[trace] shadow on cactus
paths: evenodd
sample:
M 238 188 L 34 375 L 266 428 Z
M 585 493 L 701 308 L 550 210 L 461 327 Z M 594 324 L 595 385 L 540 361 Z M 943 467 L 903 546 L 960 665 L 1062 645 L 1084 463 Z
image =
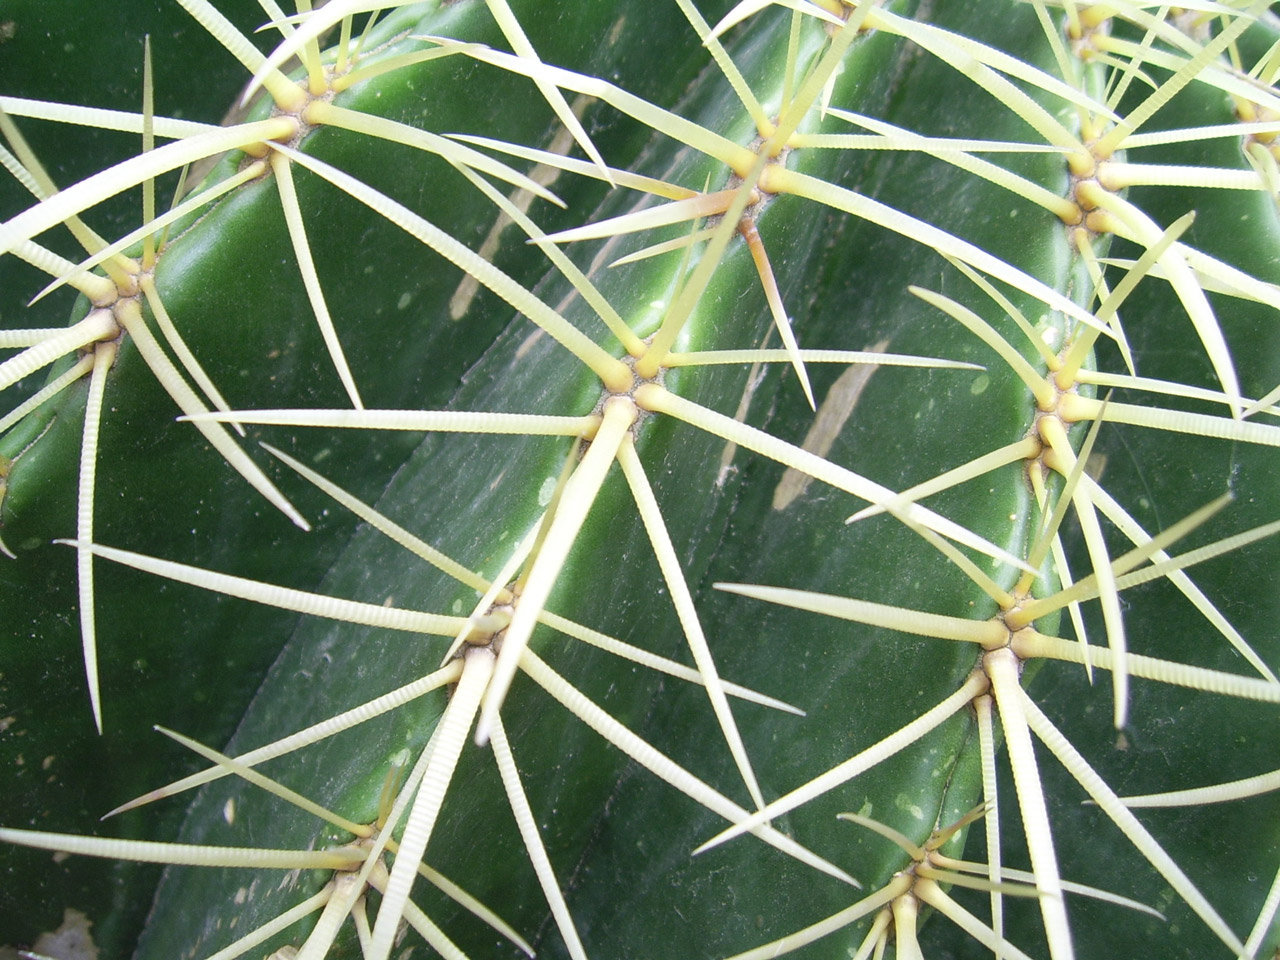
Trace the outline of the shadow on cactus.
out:
M 1191 13 L 1024 3 L 970 10 L 911 2 L 586 5 L 569 22 L 522 3 L 231 5 L 187 0 L 162 11 L 117 104 L 61 66 L 36 8 L 13 15 L 11 62 L 55 64 L 5 75 L 6 264 L 29 307 L 5 308 L 0 384 L 16 397 L 0 425 L 6 631 L 0 759 L 13 774 L 6 795 L 5 943 L 57 956 L 56 928 L 90 936 L 107 956 L 407 956 L 425 944 L 443 956 L 1052 956 L 1268 957 L 1277 946 L 1276 639 L 1276 320 L 1276 26 L 1265 4 L 1207 4 Z M 222 98 L 179 100 L 170 79 L 231 53 Z

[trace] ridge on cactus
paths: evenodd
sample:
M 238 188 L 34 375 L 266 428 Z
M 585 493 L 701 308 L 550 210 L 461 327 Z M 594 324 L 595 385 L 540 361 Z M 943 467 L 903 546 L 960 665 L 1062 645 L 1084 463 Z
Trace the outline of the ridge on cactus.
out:
M 0 254 L 0 771 L 0 944 L 23 955 L 130 957 L 627 957 L 1269 958 L 1280 949 L 1280 792 L 1277 788 L 1280 373 L 1279 21 L 1266 2 L 937 4 L 921 0 L 673 0 L 543 6 L 521 0 L 132 2 L 109 31 L 88 5 L 12 0 L 0 14 Z

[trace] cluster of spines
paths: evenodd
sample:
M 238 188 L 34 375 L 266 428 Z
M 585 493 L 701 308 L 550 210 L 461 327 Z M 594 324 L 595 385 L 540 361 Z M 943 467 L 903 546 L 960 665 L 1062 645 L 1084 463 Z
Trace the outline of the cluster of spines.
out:
M 490 3 L 515 55 L 437 39 L 420 56 L 465 55 L 529 76 L 552 101 L 558 117 L 574 117 L 558 87 L 600 99 L 723 162 L 738 178 L 733 187 L 709 194 L 609 170 L 589 142 L 579 139 L 604 179 L 660 193 L 672 202 L 648 212 L 548 237 L 491 187 L 485 192 L 538 243 L 570 242 L 691 220 L 695 229 L 680 243 L 667 243 L 649 253 L 665 253 L 706 241 L 700 257 L 656 335 L 646 343 L 629 331 L 619 318 L 610 326 L 635 360 L 635 373 L 578 332 L 521 286 L 413 213 L 345 174 L 280 143 L 267 144 L 310 299 L 354 407 L 349 411 L 210 411 L 199 401 L 178 402 L 188 417 L 211 431 L 218 422 L 526 433 L 534 431 L 591 439 L 581 464 L 565 472 L 562 483 L 574 495 L 553 502 L 573 506 L 555 510 L 530 543 L 528 565 L 518 581 L 520 602 L 508 621 L 498 626 L 487 609 L 495 600 L 511 600 L 503 578 L 485 585 L 486 595 L 472 618 L 446 618 L 395 609 L 379 613 L 370 607 L 234 579 L 92 543 L 92 429 L 88 425 L 82 469 L 81 522 L 74 542 L 81 563 L 81 584 L 91 584 L 92 556 L 106 557 L 236 595 L 325 615 L 341 610 L 346 619 L 412 630 L 456 634 L 458 643 L 500 635 L 504 642 L 496 659 L 483 646 L 465 656 L 465 664 L 453 679 L 478 678 L 464 684 L 469 696 L 456 695 L 439 736 L 452 746 L 416 766 L 389 815 L 392 825 L 417 789 L 406 833 L 425 846 L 435 814 L 429 809 L 447 789 L 452 759 L 461 748 L 475 712 L 479 712 L 478 740 L 494 742 L 495 756 L 505 751 L 499 709 L 502 697 L 519 667 L 549 689 L 555 686 L 566 705 L 575 701 L 572 692 L 557 685 L 550 670 L 526 646 L 535 624 L 548 616 L 544 608 L 561 567 L 613 460 L 619 461 L 653 544 L 699 669 L 695 677 L 709 692 L 757 812 L 751 815 L 723 799 L 713 799 L 697 778 L 650 757 L 650 766 L 736 824 L 727 834 L 747 829 L 768 834 L 767 823 L 782 807 L 805 801 L 784 798 L 766 805 L 739 739 L 724 695 L 732 690 L 718 678 L 655 500 L 634 450 L 632 426 L 641 410 L 669 415 L 873 502 L 873 510 L 887 511 L 918 532 L 974 578 L 975 582 L 1002 609 L 999 619 L 988 624 L 922 614 L 858 601 L 815 600 L 755 587 L 735 587 L 738 592 L 780 602 L 798 602 L 861 622 L 976 643 L 986 651 L 984 676 L 975 676 L 953 697 L 892 738 L 892 749 L 900 749 L 972 701 L 981 719 L 985 703 L 984 756 L 994 755 L 991 723 L 993 699 L 1006 733 L 1031 842 L 1034 875 L 1054 956 L 1070 956 L 1070 937 L 1061 898 L 1063 883 L 1053 862 L 1049 825 L 1041 801 L 1035 799 L 1037 778 L 1027 730 L 1034 730 L 1081 778 L 1088 778 L 1088 767 L 1068 745 L 1059 747 L 1053 727 L 1025 696 L 1018 681 L 1018 662 L 1031 656 L 1082 661 L 1086 666 L 1113 670 L 1118 724 L 1123 726 L 1128 674 L 1274 701 L 1279 687 L 1262 659 L 1246 653 L 1263 676 L 1262 682 L 1216 674 L 1127 654 L 1122 619 L 1119 617 L 1118 590 L 1149 578 L 1177 573 L 1185 565 L 1272 532 L 1269 526 L 1197 552 L 1194 557 L 1170 558 L 1163 550 L 1203 517 L 1192 518 L 1152 539 L 1083 470 L 1087 456 L 1077 456 L 1065 439 L 1069 423 L 1090 419 L 1178 430 L 1275 445 L 1277 429 L 1246 419 L 1259 411 L 1269 412 L 1270 397 L 1255 401 L 1240 396 L 1228 354 L 1201 292 L 1197 272 L 1232 286 L 1241 296 L 1259 291 L 1240 281 L 1230 268 L 1181 246 L 1177 239 L 1188 223 L 1182 221 L 1152 233 L 1152 226 L 1113 190 L 1158 176 L 1109 159 L 1124 144 L 1138 135 L 1131 129 L 1084 142 L 1023 96 L 1016 107 L 1049 140 L 1049 147 L 1069 153 L 1078 181 L 1073 197 L 1045 200 L 1067 222 L 1080 223 L 1086 230 L 1118 232 L 1137 240 L 1147 251 L 1114 290 L 1107 290 L 1100 268 L 1094 271 L 1098 309 L 1086 310 L 1055 291 L 935 227 L 877 204 L 843 188 L 788 170 L 778 159 L 785 148 L 859 147 L 851 141 L 829 141 L 794 132 L 809 108 L 830 89 L 828 83 L 853 38 L 865 27 L 895 31 L 943 58 L 957 49 L 958 39 L 868 5 L 788 5 L 833 22 L 833 39 L 817 68 L 794 82 L 795 106 L 775 123 L 766 116 L 716 39 L 717 31 L 726 29 L 734 17 L 713 31 L 690 4 L 682 5 L 757 124 L 762 142 L 753 152 L 719 137 L 601 81 L 542 64 L 502 1 Z M 915 238 L 953 260 L 1006 309 L 1012 308 L 977 271 L 983 271 L 1062 311 L 1079 325 L 1061 354 L 1040 350 L 1051 374 L 1046 379 L 972 311 L 951 299 L 919 289 L 921 298 L 967 326 L 991 345 L 1025 382 L 1037 402 L 1036 436 L 956 470 L 947 482 L 961 482 L 999 465 L 1025 459 L 1046 518 L 1034 549 L 1026 559 L 999 550 L 917 505 L 915 500 L 943 487 L 943 481 L 895 494 L 821 458 L 673 395 L 655 381 L 664 365 L 708 362 L 708 357 L 671 355 L 671 349 L 727 247 L 736 235 L 744 236 L 755 260 L 786 352 L 769 357 L 758 354 L 713 359 L 740 363 L 743 359 L 788 359 L 813 404 L 804 364 L 826 361 L 848 363 L 854 356 L 801 351 L 781 302 L 765 250 L 748 212 L 760 201 L 760 192 L 801 195 Z M 535 417 L 515 414 L 364 411 L 325 308 L 289 179 L 291 163 L 301 163 L 413 234 L 497 293 L 580 357 L 598 375 L 611 399 L 592 417 Z M 1219 398 L 1229 408 L 1230 416 L 1166 415 L 1164 412 L 1080 397 L 1075 388 L 1091 376 L 1081 370 L 1091 344 L 1101 333 L 1124 343 L 1117 309 L 1143 274 L 1157 270 L 1176 289 L 1204 341 L 1224 389 Z M 241 56 L 264 82 L 281 108 L 309 110 L 308 123 L 325 122 L 377 136 L 375 119 L 344 116 L 322 99 L 311 99 L 325 91 L 315 37 L 340 20 L 354 5 L 334 2 L 295 31 L 287 27 L 285 41 L 271 58 Z M 1025 571 L 1035 571 L 1052 548 L 1062 577 L 1066 570 L 1056 532 L 1068 502 L 1075 505 L 1090 549 L 1094 573 L 1052 597 L 1031 599 L 1031 573 L 1013 590 L 1002 589 L 943 537 L 989 552 Z M 982 151 L 1029 149 L 1027 145 L 935 141 L 864 118 L 841 117 L 873 130 L 873 137 L 886 149 L 922 150 L 1005 184 L 1017 194 L 1035 203 L 1044 193 L 972 155 Z M 1077 604 L 1085 599 L 1101 598 L 1110 648 L 1092 649 L 1083 642 L 1077 647 L 1034 632 L 1034 621 L 1055 608 Z M 1179 63 L 1172 77 L 1147 99 L 1150 107 L 1128 114 L 1130 124 L 1152 114 L 1182 85 L 1200 76 L 1206 65 L 1227 49 L 1248 19 L 1240 16 L 1213 40 Z M 372 956 L 385 956 L 419 858 L 408 855 L 387 880 L 386 899 L 398 905 L 380 917 L 367 938 Z M 110 365 L 118 329 L 80 328 L 71 350 L 102 341 L 87 369 L 101 369 L 89 397 L 100 405 L 104 369 Z M 1102 546 L 1094 508 L 1101 509 L 1136 541 L 1132 553 L 1111 560 Z M 39 214 L 6 226 L 30 234 L 74 216 L 70 203 L 41 205 Z M 304 97 L 272 71 L 294 52 L 303 51 L 311 88 Z M 1103 106 L 1078 89 L 1072 99 L 1084 115 L 1081 127 L 1104 126 L 1123 89 Z M 1007 92 L 1013 85 L 996 71 L 1006 65 L 991 51 L 969 76 L 994 92 Z M 629 734 L 611 727 L 607 719 L 578 702 L 578 716 L 590 724 L 611 729 L 611 740 L 638 759 L 647 752 Z M 994 919 L 989 927 L 996 951 L 1008 946 L 1001 943 L 998 898 L 1002 889 L 996 829 L 989 832 L 989 850 L 996 850 L 991 871 Z M 1179 889 L 1233 950 L 1246 950 L 1187 883 Z M 539 873 L 572 953 L 582 952 L 553 880 Z M 839 777 L 826 777 L 824 788 L 844 781 L 880 757 L 890 746 L 877 746 L 841 766 Z M 85 625 L 85 653 L 93 687 L 92 589 L 82 587 L 81 608 L 90 619 Z M 324 902 L 348 907 L 363 896 L 363 885 L 345 885 Z M 1181 872 L 1147 840 L 1145 852 L 1168 877 Z M 1047 472 L 1066 477 L 1066 488 L 1055 506 L 1047 483 Z M 569 276 L 588 300 L 605 303 L 584 275 Z M 1096 376 L 1093 381 L 1109 386 L 1145 386 L 1130 371 L 1130 379 Z M 378 870 L 380 853 L 362 856 L 361 884 Z M 418 132 L 401 135 L 424 150 L 442 140 Z M 82 285 L 97 283 L 68 264 L 48 264 L 62 276 L 81 276 Z M 137 170 L 120 171 L 121 181 L 148 176 L 158 165 L 136 164 Z M 237 131 L 236 147 L 259 141 L 263 130 Z M 37 259 L 33 240 L 19 239 L 10 249 Z M 10 368 L 15 379 L 36 361 L 35 352 Z M 537 152 L 536 160 L 571 168 L 568 160 Z M 1091 257 L 1091 237 L 1082 233 L 1079 249 L 1086 261 Z M 1107 812 L 1129 824 L 1113 797 L 1107 799 Z M 720 216 L 719 227 L 697 230 L 697 220 Z M 1192 172 L 1183 176 L 1209 186 L 1210 174 Z M 766 4 L 741 4 L 736 20 Z M 208 145 L 172 152 L 177 158 L 209 149 Z M 508 180 L 529 190 L 532 181 L 517 174 Z M 147 109 L 140 122 L 144 134 L 154 126 Z M 1038 349 L 1043 343 L 1023 318 L 1032 343 Z M 108 844 L 100 848 L 104 855 L 128 855 Z M 831 865 L 808 855 L 818 867 L 843 875 Z M 1126 77 L 1140 73 L 1141 61 L 1131 61 Z M 989 797 L 987 816 L 990 827 L 997 807 Z M 82 190 L 86 203 L 100 196 L 93 189 Z M 226 773 L 245 761 L 225 760 Z M 528 839 L 530 856 L 537 861 L 536 842 Z M 149 209 L 149 237 L 158 229 Z M 488 185 L 463 169 L 482 191 Z M 570 273 L 566 260 L 555 260 L 556 266 Z M 899 942 L 905 942 L 907 926 L 902 927 Z M 116 290 L 122 290 L 120 279 L 112 279 Z M 378 516 L 364 507 L 366 519 Z M 516 567 L 526 558 L 513 556 Z

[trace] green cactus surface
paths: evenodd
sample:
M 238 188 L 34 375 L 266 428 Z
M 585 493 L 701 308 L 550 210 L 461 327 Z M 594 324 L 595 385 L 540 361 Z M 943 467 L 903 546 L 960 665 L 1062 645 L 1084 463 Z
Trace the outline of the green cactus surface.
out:
M 1207 0 L 1175 8 L 1123 0 L 662 0 L 618 2 L 277 0 L 0 1 L 0 705 L 0 958 L 539 958 L 1270 959 L 1280 955 L 1280 590 L 1280 139 L 1280 19 L 1266 2 Z

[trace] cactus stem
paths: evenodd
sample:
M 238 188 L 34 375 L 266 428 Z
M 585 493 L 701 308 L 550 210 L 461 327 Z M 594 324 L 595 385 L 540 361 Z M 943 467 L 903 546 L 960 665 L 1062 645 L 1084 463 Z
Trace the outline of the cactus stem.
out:
M 541 550 L 561 501 L 566 487 L 582 454 L 582 438 L 575 438 L 558 475 L 542 516 L 526 542 L 522 543 L 517 553 L 523 555 L 517 561 L 514 554 L 509 564 L 515 564 L 520 573 L 508 591 L 512 597 L 512 602 L 523 593 L 533 566 L 527 559 L 531 556 L 536 557 Z M 604 398 L 600 405 L 602 411 Z

